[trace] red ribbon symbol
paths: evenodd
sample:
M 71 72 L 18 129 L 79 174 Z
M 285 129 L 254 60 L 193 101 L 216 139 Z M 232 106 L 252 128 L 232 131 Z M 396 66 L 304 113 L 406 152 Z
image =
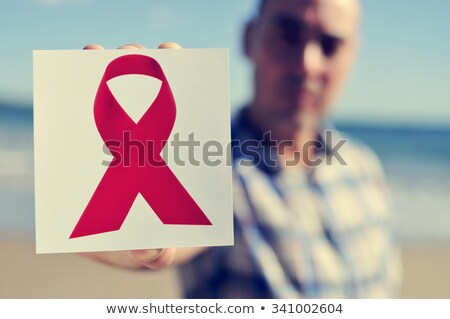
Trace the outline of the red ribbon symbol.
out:
M 124 165 L 124 161 L 113 161 L 106 171 L 72 233 L 70 238 L 74 238 L 119 230 L 139 192 L 164 224 L 177 225 L 212 225 L 209 220 L 164 161 L 160 154 L 173 128 L 176 116 L 176 104 L 168 82 L 158 62 L 149 56 L 132 54 L 119 57 L 109 63 L 101 80 L 94 103 L 94 117 L 97 128 L 102 138 L 111 151 L 108 141 L 120 141 L 123 146 L 125 132 L 131 140 L 141 142 L 145 147 L 149 145 L 148 141 L 152 142 L 153 148 L 145 150 L 151 153 L 158 166 L 152 165 L 146 161 L 145 165 L 138 165 L 137 157 L 131 156 L 131 165 Z M 155 100 L 137 123 L 132 120 L 113 96 L 107 84 L 110 79 L 127 74 L 137 74 L 151 76 L 162 81 L 161 88 Z M 114 152 L 120 153 L 122 159 L 129 155 L 124 146 Z

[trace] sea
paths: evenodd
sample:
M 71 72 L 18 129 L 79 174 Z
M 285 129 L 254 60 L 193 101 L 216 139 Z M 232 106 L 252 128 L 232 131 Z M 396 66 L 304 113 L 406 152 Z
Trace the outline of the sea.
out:
M 335 125 L 349 136 L 363 142 L 374 150 L 379 157 L 383 165 L 392 196 L 392 204 L 396 218 L 397 234 L 401 241 L 411 243 L 450 243 L 450 127 L 432 127 L 386 124 L 369 124 L 346 122 L 339 122 Z M 35 218 L 34 212 L 33 134 L 33 116 L 31 107 L 16 107 L 0 104 L 0 233 L 34 233 Z

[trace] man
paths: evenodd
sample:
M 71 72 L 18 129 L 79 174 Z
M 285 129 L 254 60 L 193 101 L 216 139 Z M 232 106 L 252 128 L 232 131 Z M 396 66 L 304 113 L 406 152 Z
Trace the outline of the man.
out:
M 247 24 L 244 34 L 244 51 L 254 67 L 254 92 L 252 102 L 236 116 L 232 128 L 232 137 L 235 142 L 256 141 L 252 152 L 243 148 L 235 150 L 233 156 L 235 232 L 235 247 L 225 247 L 152 250 L 85 254 L 93 258 L 124 267 L 157 269 L 171 265 L 179 265 L 186 297 L 201 298 L 278 298 L 391 297 L 397 288 L 399 263 L 390 229 L 390 217 L 381 170 L 374 155 L 363 146 L 350 143 L 343 144 L 343 139 L 324 119 L 343 85 L 357 50 L 360 12 L 358 0 L 262 0 L 257 15 Z M 162 46 L 172 48 L 178 45 L 169 43 Z M 123 48 L 142 48 L 138 45 L 130 45 Z M 86 49 L 97 49 L 94 44 Z

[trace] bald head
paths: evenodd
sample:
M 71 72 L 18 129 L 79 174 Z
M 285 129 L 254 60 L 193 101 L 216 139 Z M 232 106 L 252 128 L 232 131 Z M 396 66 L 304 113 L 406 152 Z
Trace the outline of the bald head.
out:
M 289 6 L 296 9 L 307 7 L 315 7 L 321 16 L 321 20 L 325 22 L 342 19 L 347 21 L 348 30 L 337 30 L 337 32 L 359 32 L 359 25 L 361 14 L 361 7 L 360 0 L 261 0 L 259 6 L 257 19 L 265 14 L 265 11 L 268 6 L 277 5 L 277 2 L 283 2 Z
M 345 2 L 352 6 L 358 11 L 360 10 L 360 1 L 358 0 L 342 0 L 343 4 L 345 5 Z M 272 1 L 274 0 L 261 0 L 259 4 L 258 13 L 261 14 L 264 10 L 268 2 Z M 296 1 L 301 1 L 305 3 L 317 2 L 317 0 L 298 0 Z

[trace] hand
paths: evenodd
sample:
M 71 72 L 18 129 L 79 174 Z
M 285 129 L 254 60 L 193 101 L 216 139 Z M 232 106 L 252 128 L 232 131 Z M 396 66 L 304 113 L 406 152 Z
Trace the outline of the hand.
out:
M 98 261 L 123 268 L 135 269 L 146 268 L 154 270 L 168 267 L 173 263 L 176 255 L 177 249 L 173 248 L 168 248 L 164 249 L 156 249 L 138 250 L 122 251 L 100 252 L 94 252 L 80 253 L 79 255 Z
M 204 250 L 204 248 L 184 248 L 180 249 L 170 248 L 165 249 L 156 249 L 140 250 L 124 251 L 102 252 L 97 252 L 81 253 L 80 255 L 102 262 L 125 268 L 147 268 L 155 270 L 167 267 L 173 264 L 183 263 Z M 160 44 L 158 48 L 163 49 L 179 49 L 183 48 L 179 44 L 172 42 Z M 143 45 L 137 44 L 125 44 L 117 48 L 120 49 L 146 49 Z M 82 49 L 87 50 L 102 50 L 105 48 L 98 44 L 89 44 Z

